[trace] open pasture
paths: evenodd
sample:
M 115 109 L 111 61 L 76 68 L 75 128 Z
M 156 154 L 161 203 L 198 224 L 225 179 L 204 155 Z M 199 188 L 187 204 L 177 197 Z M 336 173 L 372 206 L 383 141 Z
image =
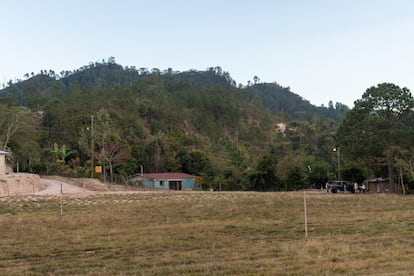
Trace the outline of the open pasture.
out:
M 404 275 L 414 273 L 414 196 L 330 194 L 315 192 L 307 192 L 308 238 L 305 238 L 303 192 L 269 193 L 239 192 L 167 192 L 165 193 L 95 195 L 91 196 L 63 198 L 63 216 L 61 216 L 60 197 L 42 196 L 0 197 L 0 274 L 40 274 L 76 274 L 191 275 L 326 275 L 341 274 L 364 275 Z

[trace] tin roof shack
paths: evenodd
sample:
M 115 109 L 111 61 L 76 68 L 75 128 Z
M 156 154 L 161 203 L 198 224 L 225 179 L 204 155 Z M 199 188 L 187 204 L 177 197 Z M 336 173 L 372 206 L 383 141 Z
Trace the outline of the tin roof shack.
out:
M 0 150 L 0 176 L 4 176 L 6 173 L 6 172 L 5 155 L 8 154 L 7 152 Z
M 389 180 L 388 179 L 378 178 L 374 178 L 376 179 L 371 179 L 365 180 L 366 185 L 368 189 L 368 192 L 373 193 L 389 193 L 391 192 Z
M 201 186 L 196 182 L 196 176 L 184 173 L 181 173 L 153 173 L 137 174 L 131 177 L 129 180 L 132 183 L 145 188 L 149 188 L 169 190 L 201 190 Z

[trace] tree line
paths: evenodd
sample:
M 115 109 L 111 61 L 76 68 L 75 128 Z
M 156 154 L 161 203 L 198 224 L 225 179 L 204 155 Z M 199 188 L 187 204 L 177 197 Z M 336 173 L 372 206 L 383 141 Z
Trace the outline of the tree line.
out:
M 343 155 L 341 175 L 355 181 L 382 173 L 384 163 L 370 162 L 385 157 L 388 150 L 398 148 L 399 155 L 392 155 L 399 171 L 402 175 L 408 189 L 412 180 L 409 169 L 409 162 L 399 165 L 407 155 L 401 155 L 408 147 L 389 138 L 387 147 L 376 140 L 385 135 L 374 135 L 374 130 L 393 118 L 363 120 L 354 113 L 372 115 L 374 110 L 381 117 L 384 110 L 374 105 L 373 111 L 366 113 L 357 112 L 360 105 L 365 106 L 364 98 L 357 102 L 352 110 L 333 109 L 340 114 L 346 114 L 344 121 L 327 117 L 317 113 L 308 113 L 302 116 L 290 116 L 282 110 L 263 104 L 259 88 L 265 87 L 268 91 L 262 95 L 272 97 L 272 92 L 266 84 L 257 83 L 250 87 L 237 88 L 229 76 L 216 67 L 203 72 L 186 72 L 175 79 L 171 74 L 150 73 L 137 79 L 130 79 L 127 70 L 114 64 L 106 66 L 94 66 L 62 79 L 49 82 L 45 86 L 23 83 L 18 87 L 10 87 L 0 100 L 0 137 L 3 149 L 12 153 L 9 157 L 11 163 L 22 171 L 44 174 L 57 174 L 80 177 L 103 177 L 93 174 L 93 165 L 101 165 L 109 181 L 116 175 L 126 176 L 139 172 L 142 165 L 144 172 L 164 172 L 181 171 L 204 177 L 204 187 L 217 189 L 275 191 L 308 188 L 320 188 L 327 180 L 336 178 L 338 168 L 336 156 L 332 149 L 340 145 Z M 371 130 L 372 144 L 355 146 L 358 135 Z M 393 127 L 406 125 L 409 115 L 390 123 Z M 354 126 L 354 121 L 369 124 Z M 393 133 L 401 134 L 399 130 L 388 129 Z M 369 148 L 370 155 L 363 151 Z M 300 108 L 294 112 L 300 113 Z M 380 151 L 382 155 L 375 156 Z

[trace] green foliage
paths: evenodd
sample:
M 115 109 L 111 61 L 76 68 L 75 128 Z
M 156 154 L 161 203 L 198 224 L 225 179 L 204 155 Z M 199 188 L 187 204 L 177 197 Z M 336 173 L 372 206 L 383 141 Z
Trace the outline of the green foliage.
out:
M 295 190 L 305 188 L 305 181 L 302 169 L 296 166 L 292 168 L 289 171 L 286 179 L 288 190 Z
M 410 141 L 412 141 L 413 127 L 410 119 L 414 105 L 414 101 L 410 92 L 407 88 L 402 88 L 390 83 L 382 83 L 375 87 L 372 87 L 366 90 L 361 99 L 355 102 L 355 107 L 347 114 L 345 119 L 339 128 L 337 134 L 337 138 L 342 148 L 342 152 L 345 157 L 352 161 L 351 163 L 357 167 L 364 168 L 365 174 L 370 177 L 376 176 L 389 177 L 392 184 L 395 179 L 395 157 L 402 154 L 402 149 L 410 147 Z M 384 168 L 387 168 L 386 176 L 384 174 Z M 395 190 L 395 185 L 391 188 Z
M 276 168 L 275 170 L 276 162 L 275 155 L 269 154 L 262 159 L 258 164 L 256 171 L 246 176 L 241 185 L 247 190 L 266 191 L 273 191 L 280 190 L 280 182 L 276 174 Z
M 334 161 L 331 150 L 335 143 L 333 135 L 339 118 L 344 114 L 346 108 L 338 104 L 328 110 L 336 116 L 327 115 L 328 109 L 314 107 L 297 95 L 275 84 L 261 84 L 256 77 L 254 86 L 237 88 L 230 75 L 219 67 L 210 68 L 206 71 L 177 72 L 170 70 L 123 68 L 112 59 L 108 62 L 93 63 L 73 72 L 62 71 L 60 77 L 46 71 L 25 81 L 11 85 L 0 93 L 4 98 L 0 99 L 8 109 L 17 104 L 25 105 L 34 122 L 20 133 L 15 134 L 9 144 L 15 154 L 15 161 L 19 161 L 23 170 L 45 173 L 63 173 L 75 176 L 89 176 L 93 157 L 96 164 L 103 165 L 106 175 L 121 174 L 125 176 L 139 172 L 141 165 L 146 172 L 181 171 L 203 176 L 207 187 L 226 190 L 249 189 L 264 191 L 300 189 L 325 182 Z M 309 165 L 316 169 L 311 173 L 306 169 Z M 41 148 L 53 148 L 49 153 Z M 52 151 L 55 159 L 50 159 Z M 25 131 L 31 131 L 29 136 Z
M 342 171 L 341 174 L 343 178 L 353 182 L 361 183 L 365 180 L 364 173 L 360 168 L 356 167 L 351 167 Z
M 53 156 L 54 163 L 55 162 L 61 162 L 65 163 L 67 158 L 69 157 L 77 151 L 74 151 L 67 149 L 66 145 L 62 145 L 61 147 L 56 143 L 55 142 L 52 149 L 48 149 L 48 153 L 49 151 Z
M 289 87 L 284 88 L 276 83 L 260 83 L 246 88 L 246 92 L 249 98 L 255 99 L 266 107 L 281 113 L 288 114 L 289 117 L 297 119 L 305 119 L 314 116 L 323 117 L 337 121 L 341 120 L 349 108 L 341 103 L 336 103 L 335 109 L 331 101 L 328 108 L 322 107 L 316 107 L 311 104 L 298 95 L 291 92 Z
M 193 150 L 189 152 L 179 152 L 178 154 L 179 162 L 181 163 L 181 167 L 182 171 L 190 174 L 199 175 L 205 174 L 211 172 L 211 165 L 209 159 L 205 153 L 200 151 L 194 150 Z

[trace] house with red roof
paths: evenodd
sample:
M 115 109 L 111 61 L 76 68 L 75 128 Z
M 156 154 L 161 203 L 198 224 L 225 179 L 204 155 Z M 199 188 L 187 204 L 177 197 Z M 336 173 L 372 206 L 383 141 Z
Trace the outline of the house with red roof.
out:
M 171 173 L 151 173 L 137 174 L 131 177 L 129 181 L 136 185 L 141 186 L 147 188 L 161 189 L 168 190 L 201 190 L 201 185 L 197 181 L 197 176 L 185 173 L 177 172 Z

